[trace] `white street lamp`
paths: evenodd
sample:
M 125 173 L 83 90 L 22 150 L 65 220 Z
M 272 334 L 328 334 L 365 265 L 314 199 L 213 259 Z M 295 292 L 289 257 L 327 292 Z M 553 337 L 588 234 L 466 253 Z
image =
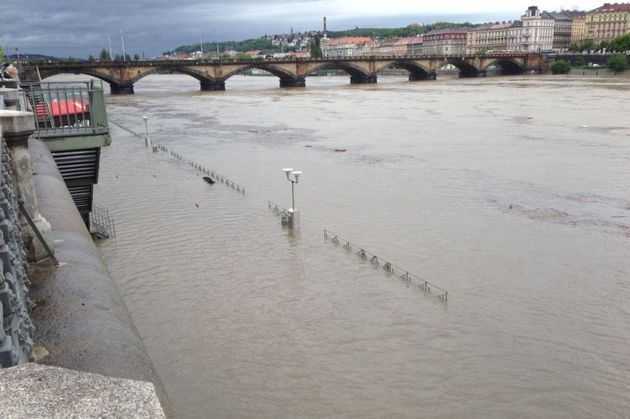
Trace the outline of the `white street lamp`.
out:
M 284 168 L 283 171 L 285 173 L 287 180 L 291 183 L 292 199 L 292 206 L 291 211 L 294 212 L 296 211 L 295 206 L 295 185 L 299 183 L 299 179 L 303 172 L 301 171 L 297 171 L 292 168 Z
M 148 126 L 149 121 L 149 117 L 146 115 L 143 116 L 143 117 L 145 128 L 145 145 L 146 147 L 150 147 L 151 146 L 151 142 L 149 134 L 149 124 Z

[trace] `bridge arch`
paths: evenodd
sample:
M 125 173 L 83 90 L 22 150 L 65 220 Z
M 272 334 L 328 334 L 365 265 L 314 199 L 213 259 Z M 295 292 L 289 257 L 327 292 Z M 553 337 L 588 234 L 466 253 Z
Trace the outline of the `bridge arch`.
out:
M 222 78 L 226 80 L 235 75 L 237 75 L 249 70 L 256 69 L 265 71 L 281 79 L 285 79 L 296 78 L 297 75 L 279 66 L 271 64 L 259 63 L 253 63 L 244 65 L 225 74 Z
M 459 76 L 462 78 L 476 77 L 480 74 L 480 69 L 466 60 L 461 58 L 448 58 L 443 64 L 450 64 L 456 67 L 459 71 Z
M 409 81 L 430 80 L 434 80 L 436 77 L 436 73 L 424 65 L 414 60 L 409 60 L 399 59 L 388 63 L 386 63 L 378 67 L 377 68 L 376 72 L 379 73 L 387 69 L 394 68 L 398 68 L 406 70 L 409 72 Z
M 285 68 L 280 64 L 251 62 L 253 63 L 244 64 L 231 69 L 231 70 L 221 76 L 221 82 L 225 83 L 225 81 L 234 76 L 245 72 L 249 70 L 256 69 L 264 71 L 279 78 L 280 80 L 280 87 L 305 87 L 305 78 L 286 68 Z
M 371 73 L 354 62 L 346 61 L 329 61 L 331 62 L 320 63 L 309 68 L 305 76 L 309 76 L 323 70 L 340 70 L 344 71 L 350 75 L 352 84 L 376 83 L 377 79 L 376 72 Z
M 495 66 L 500 70 L 500 75 L 515 75 L 524 74 L 525 70 L 524 66 L 516 60 L 508 58 L 497 58 L 489 62 L 482 68 L 482 72 L 486 72 L 489 68 Z
M 49 70 L 40 72 L 41 79 L 44 80 L 58 75 L 65 74 L 70 74 L 74 75 L 81 74 L 93 77 L 104 81 L 110 84 L 116 82 L 113 77 L 108 74 L 104 74 L 97 71 L 91 71 L 88 69 L 71 69 L 65 70 Z M 32 78 L 32 80 L 36 80 L 36 78 Z

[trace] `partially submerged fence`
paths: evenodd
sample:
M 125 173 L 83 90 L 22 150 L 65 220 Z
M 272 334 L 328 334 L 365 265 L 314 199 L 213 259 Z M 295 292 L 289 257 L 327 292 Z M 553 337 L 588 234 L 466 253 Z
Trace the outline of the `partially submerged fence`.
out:
M 211 178 L 213 181 L 221 183 L 230 188 L 244 195 L 247 193 L 244 187 L 231 180 L 225 176 L 213 170 L 211 170 L 200 164 L 186 158 L 179 153 L 173 152 L 166 146 L 159 144 L 153 146 L 154 151 L 159 151 L 168 153 L 170 157 L 183 162 L 187 164 L 194 169 Z
M 441 302 L 448 302 L 448 291 L 445 289 L 412 273 L 408 270 L 394 264 L 368 251 L 363 247 L 353 243 L 343 238 L 339 235 L 329 230 L 323 231 L 325 241 L 329 241 L 336 246 L 340 246 L 348 252 L 355 252 L 357 256 L 363 260 L 368 261 L 377 268 L 382 268 L 385 273 L 389 275 L 395 275 L 409 284 L 413 284 L 423 291 L 425 294 L 437 297 Z
M 233 181 L 227 177 L 214 170 L 209 169 L 202 165 L 184 157 L 183 155 L 172 150 L 167 146 L 160 144 L 153 144 L 151 149 L 155 152 L 163 152 L 168 154 L 171 158 L 185 163 L 205 176 L 210 177 L 213 181 L 221 183 L 239 193 L 245 195 L 246 191 L 245 187 Z M 138 133 L 130 129 L 115 121 L 110 121 L 115 125 L 134 136 L 144 140 L 147 145 L 151 143 L 147 140 L 147 136 Z
M 368 251 L 363 247 L 353 243 L 328 230 L 324 230 L 324 239 L 331 242 L 336 246 L 342 246 L 346 251 L 351 252 L 356 251 L 356 255 L 363 260 L 368 261 L 374 266 L 382 269 L 387 275 L 395 275 L 410 285 L 415 285 L 427 295 L 434 296 L 442 302 L 446 303 L 448 300 L 448 291 L 445 289 L 427 280 Z M 148 136 L 139 134 L 128 128 L 116 122 L 112 121 L 115 125 L 139 138 L 144 140 L 148 147 L 150 144 L 154 152 L 162 152 L 167 153 L 170 157 L 187 164 L 194 169 L 211 178 L 215 181 L 222 183 L 240 193 L 245 194 L 245 188 L 233 181 L 213 170 L 207 168 L 200 164 L 186 158 L 181 154 L 170 150 L 167 146 L 160 144 L 151 145 Z M 271 201 L 267 203 L 269 209 L 276 215 L 280 217 L 283 225 L 287 225 L 291 223 L 292 213 L 288 210 Z
M 288 225 L 290 224 L 292 220 L 292 216 L 291 212 L 287 209 L 281 207 L 277 204 L 273 203 L 272 201 L 268 201 L 268 208 L 272 210 L 273 213 L 281 218 L 281 221 L 282 225 Z
M 110 215 L 108 209 L 94 205 L 90 214 L 90 232 L 94 235 L 96 239 L 112 239 L 116 237 L 116 229 L 114 220 Z

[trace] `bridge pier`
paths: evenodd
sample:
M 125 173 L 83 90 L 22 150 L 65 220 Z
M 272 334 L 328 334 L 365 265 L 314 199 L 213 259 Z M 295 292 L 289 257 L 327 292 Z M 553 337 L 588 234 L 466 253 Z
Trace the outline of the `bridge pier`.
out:
M 200 90 L 203 91 L 225 91 L 226 89 L 225 84 L 225 80 L 200 80 Z
M 436 72 L 434 71 L 433 71 L 429 73 L 421 72 L 410 72 L 409 77 L 409 81 L 411 82 L 415 81 L 436 80 L 437 76 Z
M 475 78 L 479 76 L 480 76 L 481 72 L 477 71 L 465 70 L 460 70 L 459 74 L 459 78 Z
M 377 82 L 377 78 L 378 78 L 376 74 L 365 75 L 363 74 L 355 74 L 351 75 L 351 84 L 376 84 Z
M 280 87 L 283 88 L 304 87 L 306 86 L 305 77 L 303 76 L 299 76 L 295 78 L 280 78 Z
M 134 88 L 133 84 L 129 85 L 122 85 L 111 83 L 110 82 L 111 95 L 133 95 L 134 93 Z

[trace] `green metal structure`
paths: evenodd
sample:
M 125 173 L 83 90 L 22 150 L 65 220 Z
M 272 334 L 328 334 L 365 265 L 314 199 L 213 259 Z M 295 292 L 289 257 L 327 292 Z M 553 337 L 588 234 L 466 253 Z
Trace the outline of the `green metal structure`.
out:
M 88 226 L 93 206 L 93 186 L 98 183 L 101 148 L 111 144 L 103 86 L 99 79 L 85 82 L 42 82 L 22 84 L 22 94 L 19 102 L 22 109 L 34 113 L 36 131 L 32 136 L 45 142 L 52 154 L 81 215 Z

